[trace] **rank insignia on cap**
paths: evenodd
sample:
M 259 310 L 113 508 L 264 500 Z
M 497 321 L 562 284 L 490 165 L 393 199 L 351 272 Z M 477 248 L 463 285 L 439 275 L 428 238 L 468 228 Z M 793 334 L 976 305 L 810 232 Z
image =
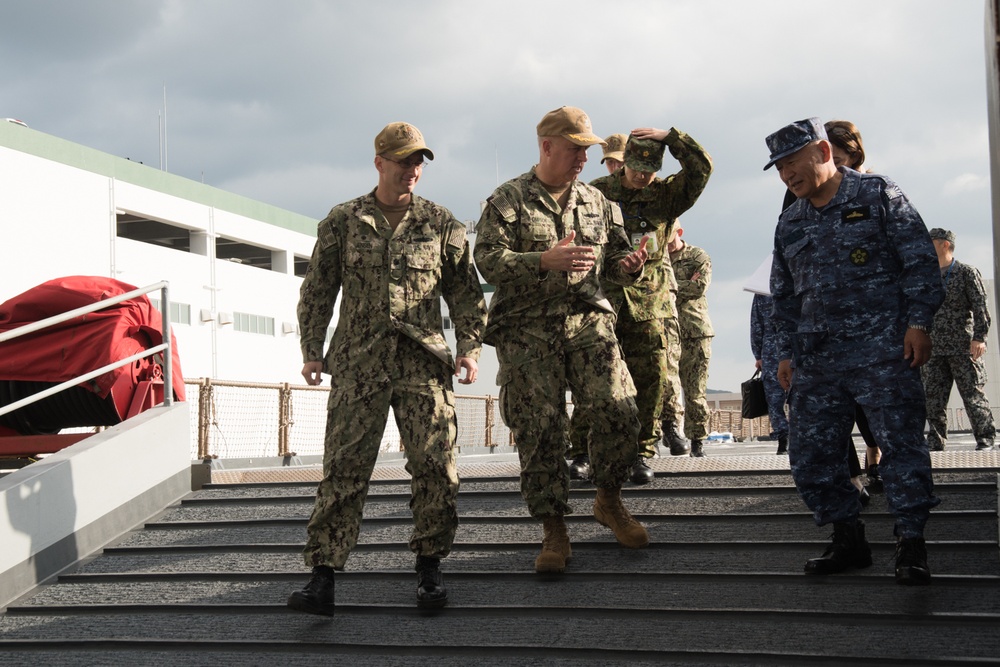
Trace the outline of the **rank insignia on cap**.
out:
M 866 264 L 869 258 L 869 254 L 867 250 L 862 248 L 856 248 L 850 252 L 850 260 L 854 265 L 859 266 Z

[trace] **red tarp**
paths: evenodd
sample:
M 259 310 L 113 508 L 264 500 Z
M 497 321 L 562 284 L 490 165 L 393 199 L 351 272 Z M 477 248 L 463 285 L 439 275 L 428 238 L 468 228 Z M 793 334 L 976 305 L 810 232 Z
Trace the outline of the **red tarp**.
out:
M 144 295 L 0 344 L 0 379 L 59 383 L 90 372 L 162 343 L 162 321 L 159 311 L 153 308 L 148 298 Z M 0 304 L 0 333 L 135 290 L 135 286 L 105 277 L 71 276 L 48 281 Z M 112 387 L 125 372 L 135 377 L 153 362 L 147 358 L 109 372 L 81 385 L 103 398 L 107 397 Z M 175 337 L 171 335 L 173 391 L 177 400 L 184 401 L 184 387 Z

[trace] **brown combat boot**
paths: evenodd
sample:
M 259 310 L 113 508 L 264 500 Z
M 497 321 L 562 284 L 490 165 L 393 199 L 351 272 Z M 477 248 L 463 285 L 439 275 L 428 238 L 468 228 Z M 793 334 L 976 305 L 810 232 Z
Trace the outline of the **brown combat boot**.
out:
M 559 516 L 543 518 L 543 533 L 542 551 L 536 559 L 535 566 L 537 573 L 560 573 L 565 570 L 566 562 L 570 559 L 572 552 L 566 527 L 563 517 Z
M 620 488 L 607 489 L 599 487 L 594 505 L 594 516 L 603 525 L 611 529 L 622 546 L 635 549 L 647 546 L 649 542 L 649 536 L 646 530 L 627 510 L 622 503 L 620 492 Z

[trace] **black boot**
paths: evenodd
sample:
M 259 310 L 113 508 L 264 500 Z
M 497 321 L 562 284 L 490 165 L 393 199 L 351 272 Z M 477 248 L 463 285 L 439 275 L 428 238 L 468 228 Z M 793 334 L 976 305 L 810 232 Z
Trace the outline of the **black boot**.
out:
M 334 580 L 333 569 L 327 566 L 315 566 L 312 578 L 302 590 L 293 592 L 289 597 L 287 603 L 288 607 L 296 610 L 314 614 L 334 616 Z
M 439 567 L 440 559 L 435 557 L 417 556 L 415 569 L 417 573 L 417 605 L 421 608 L 436 608 L 443 607 L 447 601 L 447 593 Z
M 868 489 L 872 492 L 878 493 L 883 491 L 884 488 L 882 479 L 878 468 L 878 464 L 873 463 L 867 466 L 867 471 Z
M 978 438 L 977 440 L 976 451 L 988 451 L 994 448 L 994 438 Z
M 778 443 L 778 447 L 776 453 L 778 455 L 787 455 L 788 451 L 788 441 L 787 436 L 779 437 Z
M 569 465 L 569 471 L 570 479 L 575 480 L 584 480 L 588 479 L 590 471 L 590 460 L 588 454 L 584 454 L 574 457 Z
M 655 477 L 654 473 L 647 463 L 647 459 L 643 456 L 639 456 L 636 462 L 631 468 L 630 481 L 636 484 L 646 484 L 652 481 Z
M 670 422 L 665 421 L 661 423 L 663 434 L 663 445 L 669 448 L 670 454 L 674 456 L 687 455 L 690 450 L 688 443 L 682 436 L 674 424 Z
M 865 537 L 864 522 L 859 519 L 854 522 L 834 522 L 834 532 L 832 536 L 832 542 L 819 558 L 810 559 L 805 566 L 805 574 L 832 574 L 844 571 L 851 568 L 863 568 L 871 566 L 872 562 L 871 549 Z
M 927 562 L 926 544 L 924 538 L 920 537 L 913 538 L 901 538 L 897 540 L 895 569 L 896 583 L 906 585 L 926 585 L 930 584 L 931 574 Z
M 692 439 L 690 442 L 690 457 L 704 457 L 703 445 L 702 440 L 698 439 Z

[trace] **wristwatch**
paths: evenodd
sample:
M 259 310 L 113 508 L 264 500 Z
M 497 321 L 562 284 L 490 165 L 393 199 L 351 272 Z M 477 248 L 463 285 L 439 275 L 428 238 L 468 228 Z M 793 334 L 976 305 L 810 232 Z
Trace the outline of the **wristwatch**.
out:
M 910 323 L 908 326 L 908 328 L 922 331 L 929 334 L 929 328 L 925 325 Z

